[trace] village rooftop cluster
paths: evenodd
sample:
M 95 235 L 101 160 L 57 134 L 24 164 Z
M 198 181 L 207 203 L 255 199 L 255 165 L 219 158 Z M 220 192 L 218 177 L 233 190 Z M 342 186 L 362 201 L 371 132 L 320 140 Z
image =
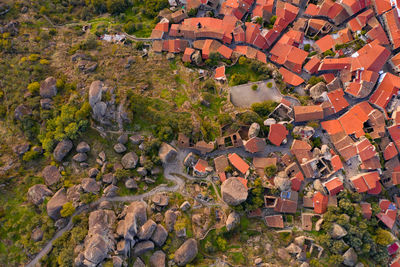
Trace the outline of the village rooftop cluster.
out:
M 264 214 L 266 224 L 271 227 L 285 228 L 282 214 L 294 214 L 301 209 L 303 230 L 310 231 L 311 218 L 325 213 L 328 207 L 337 205 L 336 195 L 346 188 L 358 193 L 378 196 L 381 210 L 377 217 L 383 225 L 396 233 L 398 220 L 399 196 L 395 186 L 400 184 L 400 164 L 398 155 L 400 150 L 400 78 L 397 74 L 400 70 L 400 23 L 399 2 L 388 0 L 277 0 L 230 0 L 221 2 L 213 0 L 171 0 L 170 4 L 176 8 L 176 12 L 160 14 L 161 20 L 152 32 L 154 52 L 183 53 L 182 60 L 191 63 L 196 56 L 206 61 L 212 53 L 218 53 L 225 59 L 236 59 L 241 56 L 267 63 L 274 63 L 287 86 L 309 90 L 314 104 L 302 105 L 283 99 L 263 124 L 268 127 L 268 136 L 258 137 L 260 125 L 254 124 L 249 128 L 218 138 L 213 142 L 202 141 L 195 143 L 181 133 L 178 140 L 179 147 L 193 149 L 201 157 L 191 166 L 194 175 L 202 177 L 214 172 L 223 184 L 228 179 L 237 179 L 247 188 L 249 179 L 262 176 L 265 187 L 281 189 L 280 197 L 265 195 L 265 209 L 257 211 L 258 215 Z M 225 64 L 221 63 L 216 69 L 214 79 L 225 80 Z M 366 219 L 371 219 L 371 203 L 362 202 L 361 207 Z M 325 83 L 319 83 L 311 89 L 307 82 L 314 75 Z M 221 152 L 232 148 L 244 148 L 242 155 Z M 273 177 L 267 177 L 264 170 L 272 165 L 277 171 Z M 400 260 L 394 256 L 391 266 L 400 266 Z M 311 141 L 318 137 L 323 143 L 316 147 Z M 289 184 L 279 184 L 279 177 L 289 179 Z M 270 146 L 277 148 L 275 152 L 265 155 Z M 306 126 L 311 122 L 317 123 L 317 127 Z M 210 153 L 215 150 L 222 153 L 214 153 L 210 158 Z M 382 196 L 384 189 L 388 194 Z

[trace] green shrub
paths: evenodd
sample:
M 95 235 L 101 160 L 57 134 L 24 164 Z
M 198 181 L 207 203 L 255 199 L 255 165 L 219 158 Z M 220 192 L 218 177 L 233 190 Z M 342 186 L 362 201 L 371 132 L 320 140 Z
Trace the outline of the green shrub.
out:
M 310 51 L 311 47 L 311 45 L 309 44 L 305 44 L 304 46 L 304 50 L 308 52 Z
M 66 217 L 68 217 L 75 213 L 75 208 L 71 202 L 68 202 L 64 204 L 60 212 L 61 216 L 65 218 Z
M 39 157 L 40 155 L 41 154 L 37 151 L 31 150 L 27 152 L 23 155 L 23 161 L 28 162 L 33 160 Z
M 258 87 L 258 85 L 257 84 L 253 84 L 251 88 L 252 88 L 253 91 L 257 91 Z
M 273 84 L 270 82 L 268 82 L 267 85 L 268 88 L 272 88 Z
M 277 106 L 279 104 L 271 100 L 267 100 L 269 101 L 266 101 L 258 103 L 253 103 L 251 106 L 251 110 L 252 110 L 262 117 L 264 117 L 268 116 Z
M 249 76 L 246 74 L 245 74 L 236 73 L 231 76 L 231 83 L 233 86 L 247 83 L 249 80 Z
M 39 93 L 40 87 L 40 86 L 39 82 L 33 82 L 29 84 L 27 88 L 30 93 L 35 94 Z

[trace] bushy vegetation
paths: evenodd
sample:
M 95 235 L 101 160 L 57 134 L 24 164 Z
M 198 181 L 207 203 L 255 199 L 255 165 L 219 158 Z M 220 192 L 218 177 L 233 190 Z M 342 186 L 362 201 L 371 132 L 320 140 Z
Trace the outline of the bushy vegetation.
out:
M 259 102 L 261 103 L 255 103 L 251 105 L 251 110 L 255 112 L 260 116 L 263 118 L 267 117 L 277 106 L 279 104 L 271 100 L 267 100 L 269 101 Z
M 358 203 L 352 203 L 352 201 L 360 201 L 361 197 L 358 193 L 352 193 L 348 191 L 344 191 L 338 194 L 338 207 L 329 207 L 327 212 L 323 215 L 324 221 L 322 225 L 322 233 L 317 236 L 317 241 L 331 254 L 329 258 L 338 259 L 349 247 L 353 247 L 360 258 L 377 265 L 386 266 L 388 262 L 388 255 L 386 246 L 392 242 L 390 234 L 385 230 L 381 228 L 375 215 L 378 209 L 373 209 L 373 217 L 369 220 L 364 220 L 361 208 Z M 334 222 L 345 228 L 348 233 L 343 239 L 343 241 L 333 239 L 331 236 L 332 226 Z

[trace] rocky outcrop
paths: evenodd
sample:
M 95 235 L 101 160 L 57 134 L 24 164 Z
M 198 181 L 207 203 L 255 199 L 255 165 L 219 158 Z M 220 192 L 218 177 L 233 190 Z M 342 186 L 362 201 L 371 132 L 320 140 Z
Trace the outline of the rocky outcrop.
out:
M 260 125 L 258 123 L 254 122 L 255 123 L 252 123 L 249 129 L 248 134 L 248 138 L 250 139 L 254 137 L 257 137 L 260 131 Z
M 47 165 L 42 171 L 42 175 L 45 181 L 46 185 L 50 186 L 58 182 L 62 177 L 57 167 L 53 165 Z
M 189 210 L 191 207 L 190 203 L 187 201 L 186 201 L 182 203 L 180 207 L 180 210 L 184 212 L 185 211 Z
M 26 116 L 32 115 L 32 111 L 29 107 L 22 104 L 18 106 L 17 106 L 14 111 L 14 118 L 17 120 L 22 120 L 23 117 Z
M 236 212 L 234 211 L 229 214 L 227 219 L 226 222 L 226 227 L 228 231 L 229 231 L 235 228 L 240 222 L 240 215 Z
M 133 267 L 146 267 L 146 266 L 142 260 L 138 257 L 137 258 L 135 262 L 134 261 Z
M 166 256 L 164 252 L 160 250 L 159 250 L 155 252 L 154 252 L 152 256 L 151 256 L 149 261 L 150 267 L 163 267 L 165 266 Z
M 90 178 L 94 178 L 98 175 L 99 171 L 97 168 L 91 168 L 88 173 L 88 174 Z
M 103 195 L 106 197 L 114 197 L 118 195 L 119 187 L 116 186 L 112 184 L 108 186 L 104 189 L 104 191 Z
M 54 159 L 59 162 L 61 162 L 64 158 L 71 150 L 73 147 L 73 142 L 67 139 L 68 140 L 64 140 L 58 143 L 53 153 Z
M 176 213 L 172 210 L 167 210 L 165 213 L 165 219 L 164 217 L 166 227 L 168 231 L 168 232 L 172 232 L 174 229 L 175 224 L 177 217 Z
M 138 161 L 138 157 L 136 153 L 134 152 L 129 152 L 122 157 L 121 162 L 124 168 L 127 169 L 132 169 L 136 167 Z
M 313 184 L 314 190 L 321 192 L 321 193 L 325 194 L 325 192 L 324 188 L 320 179 L 315 179 L 317 180 L 314 180 Z
M 113 146 L 115 147 L 113 147 L 115 152 L 120 154 L 126 151 L 127 149 L 122 143 L 118 143 Z
M 322 94 L 327 91 L 327 87 L 326 87 L 325 83 L 321 82 L 317 84 L 310 88 L 310 95 L 314 102 L 321 102 L 324 100 Z
M 358 258 L 358 257 L 354 249 L 353 248 L 349 248 L 343 255 L 343 264 L 351 267 L 356 265 Z
M 75 161 L 81 163 L 79 162 L 83 162 L 87 160 L 87 156 L 86 153 L 78 153 L 74 155 L 72 159 Z
M 125 183 L 126 188 L 131 189 L 137 189 L 138 187 L 138 186 L 135 180 L 131 178 L 129 179 L 127 179 Z
M 192 238 L 187 240 L 175 251 L 174 258 L 175 263 L 179 266 L 184 266 L 192 261 L 196 256 L 198 252 L 197 241 Z
M 86 153 L 90 151 L 90 146 L 85 142 L 81 142 L 77 145 L 76 150 L 79 153 Z
M 170 145 L 164 142 L 161 146 L 159 152 L 159 156 L 161 161 L 165 164 L 170 163 L 176 159 L 177 153 L 176 149 L 174 148 Z
M 155 229 L 152 236 L 151 235 L 151 240 L 153 241 L 155 245 L 161 247 L 165 242 L 168 236 L 168 233 L 166 229 L 160 224 L 158 224 Z
M 347 232 L 343 227 L 336 223 L 333 223 L 333 229 L 332 227 L 331 237 L 335 239 L 339 239 L 347 235 Z
M 157 226 L 157 225 L 154 221 L 150 219 L 145 224 L 141 226 L 137 235 L 137 236 L 139 239 L 140 240 L 149 240 L 153 234 Z
M 135 256 L 139 256 L 149 251 L 154 249 L 154 243 L 150 241 L 143 241 L 138 243 L 137 243 L 134 248 L 134 252 L 133 250 Z
M 27 197 L 28 201 L 29 201 L 35 205 L 39 205 L 42 204 L 46 196 L 50 196 L 54 194 L 53 193 L 50 189 L 48 189 L 46 185 L 40 184 L 36 184 L 28 189 Z
M 279 172 L 276 177 L 275 175 L 274 182 L 274 183 L 277 188 L 282 191 L 286 191 L 290 189 L 291 185 L 291 181 L 290 180 L 286 174 L 285 172 Z
M 64 204 L 68 202 L 65 189 L 63 188 L 62 188 L 54 194 L 54 196 L 48 201 L 47 206 L 47 213 L 51 219 L 52 218 L 54 220 L 61 218 L 60 212 Z
M 232 177 L 226 180 L 222 183 L 221 190 L 223 200 L 229 205 L 235 206 L 240 204 L 246 200 L 248 195 L 248 190 L 246 186 L 237 178 Z
M 33 230 L 31 235 L 31 239 L 35 242 L 41 241 L 43 237 L 43 231 L 39 228 L 37 228 Z
M 93 193 L 98 193 L 100 190 L 100 185 L 94 179 L 90 178 L 84 178 L 81 183 L 82 185 L 83 190 L 86 192 Z
M 57 89 L 56 84 L 57 82 L 55 78 L 53 77 L 48 77 L 41 83 L 40 88 L 40 96 L 43 98 L 53 98 L 57 93 Z
M 103 84 L 101 81 L 97 80 L 97 81 L 92 82 L 89 89 L 89 103 L 93 109 L 96 103 L 100 102 L 102 97 Z
M 83 265 L 90 267 L 95 267 L 100 263 L 107 257 L 109 252 L 113 251 L 115 247 L 115 242 L 112 229 L 116 219 L 114 212 L 110 210 L 97 210 L 90 213 L 89 218 L 89 228 L 87 237 L 85 239 L 84 246 L 85 250 L 79 254 L 78 257 L 83 257 Z

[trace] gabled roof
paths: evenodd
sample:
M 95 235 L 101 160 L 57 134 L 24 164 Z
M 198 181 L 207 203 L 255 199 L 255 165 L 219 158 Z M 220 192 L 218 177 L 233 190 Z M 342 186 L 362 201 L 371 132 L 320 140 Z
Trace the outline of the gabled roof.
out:
M 268 138 L 269 141 L 273 144 L 277 146 L 280 146 L 281 144 L 286 138 L 289 132 L 284 125 L 280 124 L 272 124 L 270 127 Z
M 294 106 L 295 121 L 298 122 L 306 121 L 317 120 L 323 119 L 324 116 L 323 109 L 320 105 L 314 105 L 310 106 Z
M 379 178 L 379 173 L 375 171 L 375 172 L 362 173 L 350 178 L 350 180 L 353 184 L 354 188 L 360 193 L 363 193 L 369 190 L 375 189 L 377 187 L 377 183 L 379 183 L 380 177 Z
M 271 216 L 266 216 L 265 219 L 267 226 L 277 228 L 284 228 L 283 218 L 282 215 L 269 215 Z
M 209 167 L 208 162 L 202 159 L 199 159 L 194 167 L 194 170 L 198 172 L 202 173 L 206 172 L 206 168 Z
M 396 210 L 389 210 L 389 209 L 384 212 L 380 212 L 380 213 L 376 215 L 380 221 L 384 223 L 389 229 L 392 229 L 396 220 L 397 212 Z
M 224 65 L 216 68 L 214 78 L 218 80 L 219 79 L 226 79 L 225 72 L 225 67 Z
M 279 70 L 279 71 L 283 77 L 284 82 L 285 82 L 293 86 L 297 86 L 305 82 L 304 81 L 300 76 L 299 76 L 290 71 L 283 67 L 282 66 Z
M 394 8 L 389 11 L 383 15 L 384 20 L 385 18 L 386 25 L 388 29 L 389 38 L 392 44 L 393 49 L 396 49 L 400 47 L 400 24 L 399 19 L 398 12 L 396 8 Z M 385 1 L 387 0 L 383 0 L 381 1 Z
M 393 142 L 390 142 L 386 147 L 384 151 L 384 158 L 385 160 L 389 160 L 394 157 L 398 154 L 398 152 L 396 148 L 396 147 Z
M 250 167 L 249 166 L 242 158 L 235 153 L 233 153 L 228 155 L 228 158 L 232 165 L 237 169 L 243 174 L 245 174 Z
M 245 142 L 244 146 L 246 151 L 250 152 L 251 153 L 255 153 L 260 152 L 264 150 L 266 146 L 266 143 L 264 139 L 258 137 L 254 137 Z
M 313 74 L 317 72 L 321 62 L 319 58 L 317 56 L 313 56 L 304 66 L 304 70 L 311 74 Z
M 373 3 L 374 1 L 375 8 L 379 16 L 385 12 L 390 11 L 388 10 L 392 9 L 391 1 L 389 0 L 374 0 Z
M 378 106 L 384 109 L 385 109 L 387 105 L 393 96 L 396 95 L 400 87 L 400 77 L 394 75 L 390 73 L 385 73 L 385 75 L 382 81 L 379 85 L 375 92 L 370 96 L 369 102 Z
M 184 52 L 184 54 L 182 58 L 182 61 L 185 62 L 190 62 L 192 61 L 191 57 L 195 51 L 193 48 L 187 47 Z
M 331 179 L 323 184 L 326 188 L 328 191 L 331 196 L 332 194 L 332 196 L 337 194 L 344 189 L 343 184 L 343 182 L 337 177 L 333 177 L 335 178 Z
M 318 191 L 313 197 L 314 211 L 315 213 L 322 214 L 326 212 L 328 204 L 328 196 L 324 195 L 320 192 Z
M 364 202 L 360 203 L 360 204 L 364 218 L 369 219 L 370 219 L 372 215 L 372 211 L 371 204 L 366 202 Z
M 343 168 L 343 164 L 340 158 L 340 156 L 336 155 L 334 155 L 331 159 L 331 163 L 332 167 L 335 172 Z
M 219 156 L 214 159 L 214 163 L 215 167 L 217 173 L 225 172 L 226 167 L 230 166 L 229 165 L 227 157 L 224 155 L 220 155 L 222 156 Z
M 356 137 L 359 137 L 366 134 L 363 130 L 364 124 L 368 119 L 368 117 L 369 113 L 374 109 L 366 102 L 362 102 L 354 106 L 347 112 L 338 119 L 343 128 L 347 135 L 355 134 Z
M 314 43 L 314 45 L 321 51 L 319 52 L 324 52 L 335 47 L 336 43 L 334 39 L 331 35 L 326 35 Z
M 277 201 L 274 211 L 284 213 L 296 213 L 297 209 L 297 204 L 299 204 L 295 201 L 290 200 L 286 199 L 278 198 Z
M 328 93 L 327 96 L 329 100 L 329 101 L 332 105 L 334 112 L 335 113 L 336 113 L 344 109 L 350 105 L 344 97 L 344 93 L 342 89 L 341 88 L 336 90 L 335 90 Z

